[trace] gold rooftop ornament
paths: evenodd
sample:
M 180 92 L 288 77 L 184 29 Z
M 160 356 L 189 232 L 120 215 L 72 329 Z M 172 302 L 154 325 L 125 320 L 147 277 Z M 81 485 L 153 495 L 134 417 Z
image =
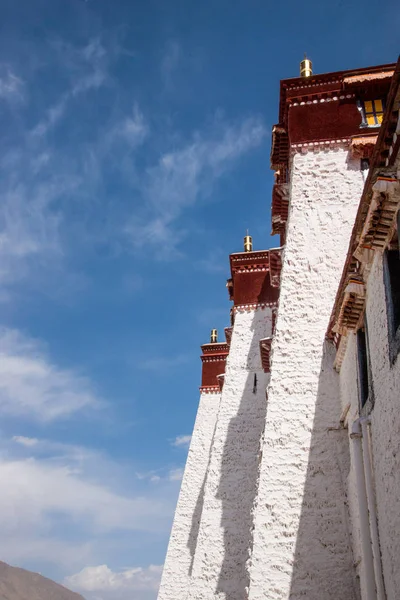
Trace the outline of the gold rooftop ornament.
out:
M 311 60 L 306 57 L 306 54 L 304 54 L 304 58 L 300 63 L 300 76 L 303 77 L 308 77 L 312 76 L 313 73 L 312 68 L 312 64 Z
M 244 238 L 244 251 L 247 252 L 251 252 L 253 248 L 252 238 L 248 233 L 248 229 L 245 237 Z
M 218 333 L 217 329 L 212 329 L 211 332 L 210 339 L 210 343 L 217 343 L 218 341 Z

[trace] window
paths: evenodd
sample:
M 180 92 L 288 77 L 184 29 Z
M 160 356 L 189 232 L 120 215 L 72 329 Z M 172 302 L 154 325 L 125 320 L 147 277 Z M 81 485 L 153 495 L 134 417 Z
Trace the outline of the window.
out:
M 366 328 L 362 328 L 357 331 L 357 352 L 358 372 L 359 394 L 360 406 L 362 409 L 370 398 L 372 403 L 372 380 L 370 368 L 369 353 L 367 336 L 366 332 Z
M 384 101 L 381 99 L 377 99 L 373 100 L 366 100 L 357 104 L 362 115 L 362 120 L 361 127 L 379 127 L 382 123 L 384 111 Z
M 385 251 L 384 264 L 384 272 L 386 295 L 389 342 L 389 347 L 391 362 L 394 362 L 400 349 L 400 257 L 398 249 L 394 249 Z
M 369 158 L 362 158 L 361 161 L 361 170 L 364 171 L 368 170 L 369 168 L 370 163 Z

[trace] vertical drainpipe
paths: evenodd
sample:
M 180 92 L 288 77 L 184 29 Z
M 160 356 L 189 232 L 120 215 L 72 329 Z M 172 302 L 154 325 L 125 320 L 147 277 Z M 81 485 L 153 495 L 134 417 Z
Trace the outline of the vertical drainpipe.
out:
M 366 485 L 361 442 L 362 438 L 360 419 L 358 419 L 353 423 L 350 437 L 353 442 L 354 470 L 355 468 L 360 524 L 360 532 L 362 552 L 362 560 L 364 564 L 364 571 L 366 591 L 366 600 L 377 600 L 375 581 L 374 563 L 371 542 Z
M 374 487 L 372 477 L 372 466 L 370 440 L 369 432 L 370 418 L 361 418 L 362 444 L 364 469 L 367 501 L 369 513 L 370 534 L 372 543 L 374 566 L 377 594 L 378 600 L 385 600 L 386 598 L 383 577 L 379 538 Z

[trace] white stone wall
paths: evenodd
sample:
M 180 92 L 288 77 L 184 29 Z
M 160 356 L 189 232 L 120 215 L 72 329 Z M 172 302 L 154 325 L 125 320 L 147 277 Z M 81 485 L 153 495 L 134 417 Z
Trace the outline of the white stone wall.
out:
M 350 407 L 347 415 L 348 431 L 350 437 L 352 423 L 359 417 L 358 390 L 358 382 L 356 352 L 356 338 L 354 334 L 349 334 L 347 340 L 347 346 L 340 372 L 340 383 L 341 405 L 343 410 L 350 403 Z M 351 467 L 347 479 L 347 494 L 349 510 L 351 542 L 353 558 L 353 563 L 360 586 L 360 590 L 361 598 L 365 599 L 365 586 L 364 565 L 362 561 L 359 515 L 356 479 L 354 469 Z M 351 466 L 354 464 L 353 453 L 353 443 L 348 439 Z
M 400 581 L 400 420 L 400 358 L 391 367 L 389 357 L 387 319 L 382 257 L 377 253 L 368 279 L 366 309 L 373 385 L 375 401 L 371 415 L 371 436 L 379 531 L 384 580 L 388 600 L 395 600 L 399 599 Z M 342 402 L 351 402 L 352 422 L 358 415 L 357 362 L 355 336 L 350 334 L 348 345 L 340 373 L 342 398 Z M 360 554 L 357 544 L 359 537 L 359 528 L 357 516 L 357 500 L 352 480 L 355 474 L 351 473 L 349 479 L 349 498 L 352 509 L 352 520 L 357 561 Z
M 245 598 L 248 585 L 247 561 L 251 546 L 252 510 L 257 484 L 260 442 L 265 420 L 266 401 L 265 392 L 269 376 L 262 371 L 258 340 L 271 335 L 272 323 L 272 308 L 258 309 L 247 312 L 240 312 L 236 314 L 229 356 L 227 362 L 224 385 L 217 422 L 206 485 L 203 511 L 193 569 L 192 580 L 188 596 L 192 600 L 210 600 L 214 598 L 241 600 Z M 255 374 L 258 382 L 255 388 Z
M 193 433 L 172 528 L 160 587 L 158 596 L 158 600 L 170 600 L 185 599 L 188 591 L 193 561 L 196 548 L 199 525 L 203 506 L 204 489 L 207 470 L 210 458 L 210 452 L 217 416 L 221 394 L 217 393 L 202 393 L 201 395 Z
M 324 340 L 363 186 L 359 162 L 351 159 L 345 148 L 314 153 L 295 154 L 291 171 L 291 196 L 286 248 L 284 252 L 279 309 L 273 346 L 271 380 L 268 389 L 268 400 L 258 492 L 255 509 L 253 550 L 250 569 L 250 600 L 281 600 L 306 598 L 310 600 L 353 600 L 356 596 L 356 582 L 352 565 L 345 499 L 345 482 L 348 470 L 348 446 L 344 431 L 328 430 L 339 426 L 340 400 L 338 375 L 333 372 L 333 349 Z

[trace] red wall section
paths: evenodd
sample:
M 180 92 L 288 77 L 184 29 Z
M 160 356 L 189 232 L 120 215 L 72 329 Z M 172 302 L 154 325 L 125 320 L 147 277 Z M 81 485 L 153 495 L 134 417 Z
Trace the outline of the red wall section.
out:
M 210 362 L 207 360 L 203 361 L 202 366 L 202 377 L 201 386 L 203 387 L 218 386 L 217 376 L 225 372 L 226 358 L 225 356 L 225 360 L 215 360 Z
M 238 272 L 234 273 L 234 304 L 236 305 L 260 303 L 268 303 L 277 302 L 279 295 L 279 288 L 271 286 L 269 270 L 262 270 L 264 271 Z
M 362 133 L 363 129 L 360 129 L 361 120 L 361 116 L 358 110 L 354 98 L 347 101 L 335 101 L 304 105 L 292 106 L 289 110 L 289 121 L 288 126 L 290 143 L 293 144 L 304 142 L 328 140 L 339 139 Z

